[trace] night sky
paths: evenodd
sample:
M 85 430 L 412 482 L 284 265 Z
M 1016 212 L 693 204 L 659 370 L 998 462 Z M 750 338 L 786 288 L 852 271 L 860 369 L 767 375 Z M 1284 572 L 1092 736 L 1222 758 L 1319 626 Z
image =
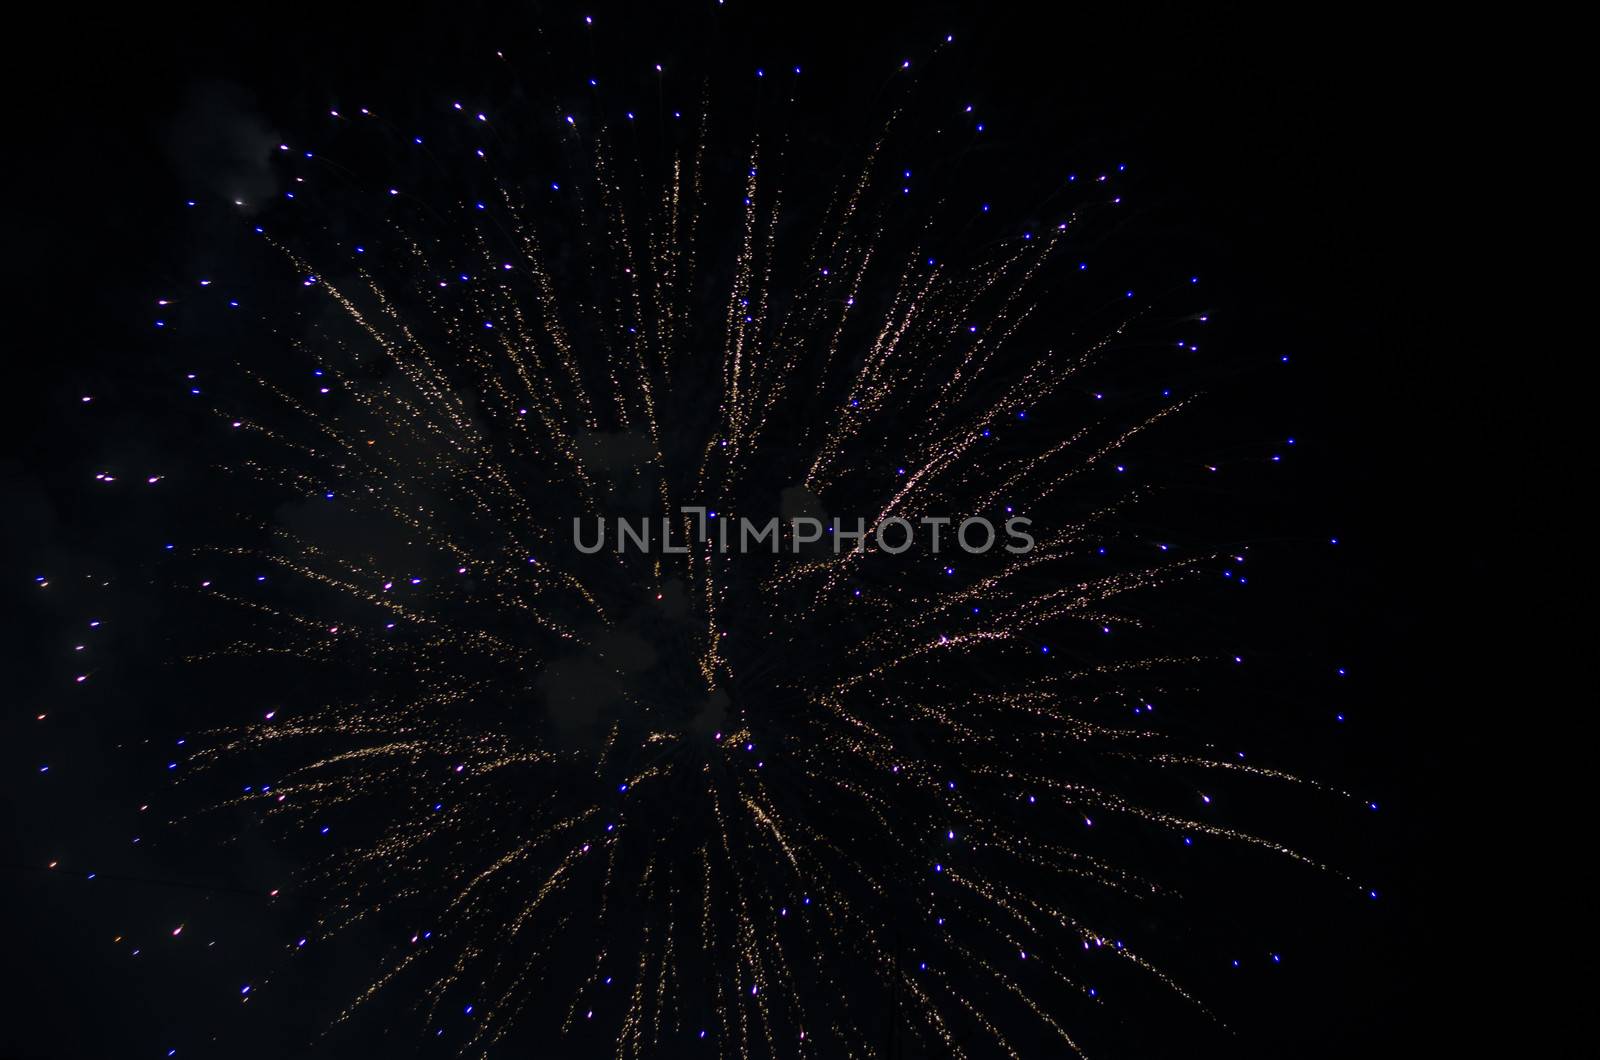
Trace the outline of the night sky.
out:
M 349 1026 L 316 1039 L 390 954 L 377 934 L 422 915 L 409 909 L 282 972 L 244 1005 L 239 995 L 324 908 L 309 890 L 266 901 L 309 863 L 317 844 L 238 812 L 210 824 L 157 825 L 139 805 L 181 816 L 281 765 L 258 749 L 194 793 L 172 787 L 173 740 L 240 720 L 232 700 L 392 694 L 335 657 L 318 673 L 245 659 L 196 673 L 179 658 L 224 636 L 177 582 L 194 570 L 159 555 L 167 543 L 241 543 L 238 511 L 342 545 L 377 540 L 376 525 L 298 502 L 258 501 L 260 486 L 207 471 L 233 455 L 190 403 L 188 366 L 226 334 L 227 361 L 290 373 L 282 342 L 168 320 L 155 301 L 215 274 L 264 291 L 276 278 L 241 234 L 260 223 L 308 245 L 348 244 L 375 215 L 318 199 L 314 222 L 289 219 L 279 143 L 328 145 L 352 171 L 385 172 L 391 150 L 332 139 L 326 117 L 366 106 L 451 148 L 451 100 L 548 117 L 625 109 L 659 118 L 700 105 L 701 83 L 686 77 L 659 98 L 649 63 L 704 74 L 713 111 L 738 129 L 789 130 L 793 215 L 815 217 L 901 93 L 895 67 L 955 37 L 918 91 L 975 100 L 978 116 L 911 117 L 891 149 L 907 151 L 906 197 L 938 180 L 943 211 L 984 201 L 1012 232 L 1051 227 L 1072 200 L 1062 175 L 1115 172 L 1127 215 L 1090 224 L 1086 255 L 1110 287 L 1046 300 L 1026 336 L 1094 327 L 1104 291 L 1153 288 L 1149 321 L 1208 315 L 1203 350 L 1187 360 L 1129 361 L 1094 378 L 1112 395 L 1172 386 L 1205 393 L 1179 425 L 1128 448 L 1130 465 L 1222 465 L 1224 484 L 1194 491 L 1172 476 L 1127 532 L 1149 536 L 1179 526 L 1197 543 L 1250 553 L 1215 585 L 1160 596 L 1142 614 L 1184 646 L 1243 652 L 1247 674 L 1185 675 L 1199 736 L 1357 799 L 1259 787 L 1238 827 L 1281 839 L 1358 883 L 1253 853 L 1170 868 L 1183 900 L 1126 925 L 1185 954 L 1176 975 L 1227 1027 L 1152 989 L 1064 1016 L 1090 1056 L 1332 1056 L 1397 1054 L 1451 1033 L 1460 997 L 1441 983 L 1462 948 L 1444 852 L 1459 826 L 1445 771 L 1460 752 L 1458 666 L 1487 643 L 1462 610 L 1489 560 L 1446 535 L 1482 439 L 1446 444 L 1478 405 L 1458 382 L 1447 332 L 1418 308 L 1441 183 L 1428 113 L 1434 87 L 1411 32 L 1351 16 L 1325 22 L 1167 11 L 1028 14 L 943 5 L 780 5 L 762 14 L 709 4 L 529 8 L 455 3 L 434 16 L 263 8 L 29 17 L 7 85 L 13 116 L 6 179 L 9 397 L 3 472 L 7 702 L 3 732 L 9 968 L 0 1057 L 454 1056 L 468 1007 L 452 992 L 439 1025 L 422 1021 L 414 984 L 382 997 Z M 625 638 L 526 676 L 528 704 L 550 716 L 510 730 L 540 744 L 584 754 L 648 687 L 660 684 L 683 635 L 669 622 L 630 619 Z M 774 701 L 773 747 L 800 707 L 782 697 L 849 651 L 861 629 L 825 615 L 803 646 L 751 649 L 732 696 Z M 862 1015 L 862 1039 L 884 1056 L 949 1056 L 937 1039 L 905 1031 L 910 1002 L 860 966 L 822 955 L 820 970 Z M 489 1055 L 612 1056 L 619 1012 L 561 1036 L 565 994 L 534 1006 Z M 689 326 L 689 348 L 714 345 L 733 271 L 709 251 L 686 298 L 708 317 Z M 495 143 L 529 184 L 562 190 L 553 137 L 521 127 Z M 1042 649 L 1078 653 L 1040 631 L 1024 661 L 956 676 L 974 688 L 1032 676 Z M 692 402 L 671 410 L 666 455 L 694 458 L 707 430 Z M 541 199 L 560 295 L 575 292 L 581 257 Z M 295 336 L 338 327 L 285 296 L 259 310 Z M 1070 1055 L 1011 1010 L 995 1010 L 1022 1056 Z M 678 829 L 690 794 L 671 788 L 636 815 L 641 828 Z M 229 233 L 204 207 L 234 193 L 267 202 Z M 1151 866 L 1161 857 L 1134 836 L 1093 839 L 1108 858 Z M 667 713 L 690 730 L 727 706 L 700 691 Z M 802 77 L 808 94 L 788 110 L 761 94 L 777 76 Z M 738 1055 L 680 1034 L 646 1055 Z M 445 165 L 426 188 L 471 200 L 471 179 Z M 482 528 L 443 503 L 439 532 L 466 542 Z M 713 174 L 743 167 L 730 136 L 710 141 Z M 621 434 L 594 436 L 595 465 L 627 460 Z M 113 465 L 123 476 L 162 476 L 143 494 L 95 480 Z M 780 245 L 804 250 L 818 229 L 802 219 L 779 231 Z M 971 1056 L 1005 1055 L 969 1026 L 956 1035 Z M 947 236 L 952 258 L 985 239 L 974 223 Z M 923 945 L 914 927 L 893 928 L 896 961 Z M 762 486 L 773 503 L 793 478 L 779 459 Z M 602 898 L 586 890 L 563 898 L 580 921 Z M 709 219 L 707 247 L 734 241 L 735 226 Z M 461 679 L 496 681 L 487 662 L 463 659 Z M 799 447 L 803 425 L 783 422 L 772 445 Z M 568 941 L 552 960 L 582 966 L 593 955 Z M 218 400 L 251 409 L 243 391 L 219 380 Z M 808 1008 L 829 1006 L 821 978 L 804 986 Z M 981 976 L 958 960 L 947 970 L 956 989 Z M 755 607 L 736 615 L 740 629 L 768 621 Z M 902 412 L 889 429 L 911 435 L 921 425 Z M 909 247 L 886 222 L 885 254 Z M 372 825 L 358 807 L 339 827 Z M 463 603 L 445 621 L 477 621 Z

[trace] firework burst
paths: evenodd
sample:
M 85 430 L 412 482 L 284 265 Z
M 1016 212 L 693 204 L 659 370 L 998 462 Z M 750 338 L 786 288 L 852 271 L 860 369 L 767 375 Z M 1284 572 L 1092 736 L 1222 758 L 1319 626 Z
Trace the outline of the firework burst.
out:
M 749 121 L 705 80 L 681 92 L 656 68 L 657 106 L 637 113 L 596 94 L 582 111 L 508 95 L 495 105 L 453 101 L 416 133 L 382 112 L 334 108 L 315 143 L 280 146 L 277 200 L 233 203 L 234 271 L 164 301 L 160 319 L 202 364 L 184 384 L 215 416 L 218 503 L 240 517 L 207 541 L 175 548 L 167 573 L 212 616 L 206 642 L 187 646 L 182 668 L 226 674 L 235 692 L 185 743 L 174 814 L 282 836 L 313 919 L 243 992 L 256 999 L 328 946 L 378 953 L 366 988 L 328 1013 L 336 1034 L 385 1004 L 416 1002 L 432 1037 L 474 1056 L 523 1034 L 598 1042 L 615 1055 L 821 1056 L 1074 1054 L 1109 994 L 1164 993 L 1175 1008 L 1205 1011 L 1205 991 L 1167 969 L 1173 941 L 1141 938 L 1137 925 L 1174 914 L 1157 857 L 1126 858 L 1095 835 L 1111 826 L 1165 851 L 1203 841 L 1264 849 L 1326 869 L 1276 840 L 1214 820 L 1204 779 L 1222 771 L 1303 784 L 1159 724 L 1169 704 L 1234 659 L 1207 636 L 1164 626 L 1163 595 L 1238 562 L 1228 548 L 1152 540 L 1134 515 L 1159 477 L 1129 473 L 1134 454 L 1194 397 L 1161 384 L 1174 358 L 1193 355 L 1206 315 L 1186 274 L 1157 279 L 1151 297 L 1085 276 L 1121 205 L 1117 165 L 1073 178 L 1026 222 L 1004 221 L 923 162 L 984 127 L 969 105 L 914 95 L 909 60 L 889 64 L 883 127 L 840 167 L 795 130 L 802 70 L 755 71 L 776 112 Z M 856 519 L 946 530 L 946 549 L 834 546 Z M 621 518 L 654 528 L 657 548 L 579 550 L 571 528 Z M 1031 550 L 949 548 L 963 521 L 1029 524 Z M 726 550 L 722 528 L 780 518 L 775 549 Z M 823 535 L 799 541 L 795 519 L 815 519 Z M 1181 456 L 1173 475 L 1215 470 Z

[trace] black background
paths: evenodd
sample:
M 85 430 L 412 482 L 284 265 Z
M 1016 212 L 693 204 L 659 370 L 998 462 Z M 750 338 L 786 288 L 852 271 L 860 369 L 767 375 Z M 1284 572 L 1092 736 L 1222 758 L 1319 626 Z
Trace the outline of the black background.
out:
M 1337 559 L 1318 553 L 1281 578 L 1276 602 L 1315 600 L 1315 658 L 1346 661 L 1358 679 L 1362 733 L 1326 756 L 1342 780 L 1383 793 L 1387 815 L 1363 862 L 1386 892 L 1383 907 L 1355 927 L 1336 917 L 1311 935 L 1316 964 L 1263 991 L 1229 1055 L 1318 1056 L 1396 1052 L 1458 1033 L 1470 988 L 1456 984 L 1467 947 L 1455 916 L 1464 885 L 1445 856 L 1456 829 L 1445 770 L 1463 745 L 1461 712 L 1490 693 L 1458 689 L 1453 674 L 1484 642 L 1463 608 L 1486 563 L 1444 530 L 1461 520 L 1466 465 L 1485 466 L 1472 433 L 1481 412 L 1423 295 L 1434 279 L 1441 214 L 1452 190 L 1444 161 L 1456 90 L 1433 57 L 1448 46 L 1432 31 L 1357 12 L 1310 16 L 1167 10 L 989 9 L 793 6 L 739 24 L 776 65 L 792 57 L 826 73 L 908 52 L 949 28 L 972 48 L 968 60 L 1010 128 L 1043 137 L 1039 154 L 1130 158 L 1224 288 L 1235 347 L 1264 355 L 1292 349 L 1296 367 L 1255 423 L 1264 435 L 1297 433 L 1304 459 L 1276 497 L 1283 526 L 1322 528 L 1346 541 Z M 11 329 L 6 341 L 8 443 L 3 464 L 10 542 L 1 567 L 10 596 L 4 764 L 13 817 L 2 868 L 12 887 L 7 964 L 20 973 L 6 993 L 0 1056 L 162 1056 L 173 1005 L 105 946 L 106 926 L 163 888 L 131 882 L 90 906 L 81 882 L 46 875 L 40 868 L 103 802 L 129 800 L 115 754 L 69 797 L 37 786 L 38 738 L 30 723 L 59 679 L 60 633 L 25 592 L 43 562 L 92 555 L 107 516 L 81 497 L 97 439 L 70 418 L 82 387 L 111 385 L 141 353 L 148 301 L 182 257 L 156 204 L 182 198 L 190 164 L 172 143 L 197 86 L 238 85 L 249 108 L 286 127 L 354 91 L 403 99 L 452 90 L 496 33 L 512 36 L 534 16 L 457 3 L 434 13 L 276 8 L 42 14 L 12 32 L 4 263 Z M 596 9 L 612 31 L 679 49 L 698 48 L 645 6 Z

